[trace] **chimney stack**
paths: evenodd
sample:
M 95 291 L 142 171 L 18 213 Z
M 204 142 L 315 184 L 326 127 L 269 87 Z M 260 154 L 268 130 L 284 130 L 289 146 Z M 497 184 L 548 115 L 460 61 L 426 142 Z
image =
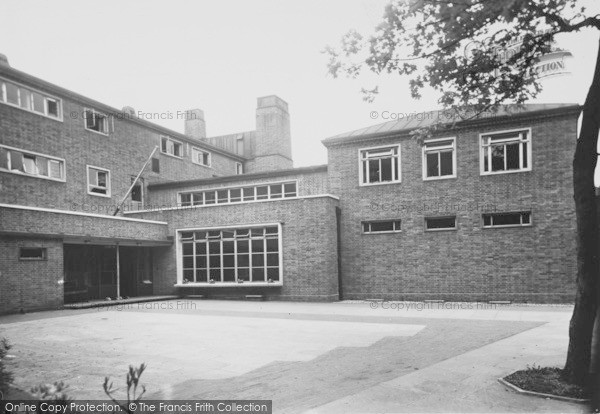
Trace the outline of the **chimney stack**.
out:
M 200 109 L 190 109 L 185 112 L 185 134 L 193 138 L 200 140 L 206 139 L 206 125 L 204 117 L 204 112 Z
M 291 148 L 290 118 L 288 111 L 288 104 L 277 96 L 272 95 L 268 96 L 257 98 L 256 122 L 256 134 L 254 152 L 254 157 L 251 167 L 253 171 L 264 171 L 293 168 Z
M 5 66 L 10 67 L 7 56 L 3 54 L 0 54 L 0 66 Z

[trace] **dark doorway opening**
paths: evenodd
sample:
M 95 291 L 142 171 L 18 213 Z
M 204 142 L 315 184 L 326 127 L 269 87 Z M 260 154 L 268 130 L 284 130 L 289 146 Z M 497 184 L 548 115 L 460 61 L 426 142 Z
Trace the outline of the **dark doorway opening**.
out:
M 83 302 L 93 300 L 102 300 L 108 298 L 143 296 L 152 295 L 152 252 L 150 247 L 130 247 L 118 246 L 64 244 L 64 287 L 65 303 Z

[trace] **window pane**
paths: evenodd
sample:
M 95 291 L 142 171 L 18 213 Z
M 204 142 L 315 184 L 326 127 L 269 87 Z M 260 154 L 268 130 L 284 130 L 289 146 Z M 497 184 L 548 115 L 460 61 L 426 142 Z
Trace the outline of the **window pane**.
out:
M 19 104 L 18 91 L 18 87 L 15 85 L 7 82 L 5 83 L 6 87 L 7 97 L 7 102 L 12 104 L 17 105 Z
M 0 147 L 0 168 L 4 169 L 8 169 L 8 156 L 9 152 L 7 149 Z
M 500 171 L 504 170 L 504 146 L 502 145 L 495 145 L 491 147 L 492 157 L 492 171 Z
M 282 196 L 282 185 L 280 184 L 276 184 L 278 185 L 271 185 L 270 188 L 271 198 L 281 198 Z
M 247 240 L 237 240 L 237 250 L 238 254 L 241 253 L 248 253 L 249 251 L 249 241 Z
M 519 153 L 519 148 L 520 144 L 514 144 L 506 145 L 507 168 L 507 170 L 512 170 L 520 168 Z
M 210 269 L 209 274 L 210 279 L 215 280 L 213 281 L 220 282 L 221 280 L 221 270 L 219 269 Z
M 207 267 L 208 261 L 206 257 L 206 256 L 201 255 L 197 255 L 196 258 L 196 268 L 199 269 L 206 269 Z
M 252 281 L 255 282 L 264 282 L 265 280 L 265 270 L 262 268 L 253 268 L 252 271 Z
M 272 280 L 273 281 L 279 281 L 279 268 L 268 268 L 267 271 L 267 278 Z
M 276 253 L 272 254 L 267 254 L 267 266 L 278 266 L 279 262 L 279 255 Z
M 238 267 L 249 267 L 249 255 L 247 254 L 239 254 L 237 255 Z
M 244 201 L 253 201 L 254 199 L 254 187 L 243 188 L 243 193 Z
M 31 93 L 28 89 L 20 88 L 20 106 L 25 109 L 30 110 L 31 108 Z
M 256 187 L 257 200 L 266 199 L 268 198 L 268 187 L 266 186 L 259 186 L 261 187 Z
M 369 166 L 369 182 L 371 183 L 380 182 L 380 171 L 379 160 L 370 160 L 369 162 L 368 160 Z
M 197 269 L 196 272 L 196 282 L 207 282 L 207 271 L 204 269 Z
M 137 202 L 142 202 L 142 188 L 140 184 L 136 184 L 132 189 L 131 194 L 131 200 Z
M 204 193 L 205 203 L 207 205 L 211 204 L 215 204 L 215 192 L 213 191 L 209 191 Z
M 528 168 L 528 147 L 526 142 L 523 142 L 522 144 L 523 158 L 522 163 L 523 161 L 523 168 Z
M 203 242 L 196 242 L 196 254 L 198 255 L 202 254 L 206 254 L 207 251 L 206 242 L 202 241 Z
M 184 257 L 183 260 L 183 268 L 188 269 L 190 269 L 194 267 L 194 257 L 192 256 L 188 257 Z
M 182 194 L 180 195 L 181 205 L 183 206 L 187 206 L 191 205 L 191 194 Z
M 211 269 L 220 268 L 221 264 L 221 258 L 220 256 L 212 255 L 210 256 L 209 257 L 209 265 Z
M 220 190 L 217 192 L 218 198 L 218 203 L 227 203 L 228 201 L 228 190 Z
M 250 281 L 250 273 L 249 269 L 238 269 L 238 280 Z
M 276 239 L 267 239 L 266 241 L 267 247 L 267 251 L 270 252 L 274 252 L 278 251 L 278 240 Z
M 393 231 L 394 229 L 394 225 L 393 221 L 388 221 L 384 222 L 374 222 L 370 223 L 370 226 L 371 232 L 376 232 Z
M 485 215 L 484 213 L 483 218 L 484 226 L 491 226 L 492 222 L 492 220 L 491 215 Z
M 438 154 L 439 153 L 428 153 L 426 154 L 426 158 L 427 166 L 426 164 L 427 172 L 427 177 L 435 177 L 439 175 Z
M 226 282 L 234 282 L 235 280 L 235 269 L 224 269 L 223 274 L 223 281 Z
M 453 175 L 453 152 L 449 151 L 445 151 L 447 152 L 441 152 L 440 155 L 440 164 L 441 176 L 444 176 Z
M 262 240 L 252 240 L 252 251 L 255 252 L 263 252 L 264 250 L 264 240 L 260 239 Z
M 33 174 L 37 175 L 38 173 L 37 167 L 36 164 L 36 157 L 24 153 L 23 158 L 23 164 L 25 172 L 29 174 Z
M 392 181 L 392 159 L 390 158 L 385 158 L 387 159 L 382 159 L 380 160 L 381 164 L 381 181 L 383 182 Z
M 530 224 L 531 222 L 531 213 L 527 212 L 523 213 L 522 214 L 522 223 L 525 224 Z
M 261 252 L 260 254 L 253 254 L 252 257 L 252 266 L 255 267 L 263 267 L 264 265 L 264 256 Z
M 193 255 L 193 244 L 191 243 L 183 243 L 183 255 Z
M 33 100 L 33 110 L 40 113 L 45 114 L 45 101 L 44 96 L 36 92 L 32 92 Z
M 241 189 L 231 189 L 230 192 L 230 201 L 233 202 L 237 202 L 241 201 Z
M 233 255 L 223 255 L 223 267 L 227 268 L 231 268 L 235 267 L 235 256 Z
M 296 183 L 287 183 L 289 184 L 285 184 L 284 187 L 285 197 L 292 197 L 296 196 L 297 192 L 296 187 Z
M 57 100 L 47 98 L 46 100 L 47 110 L 47 114 L 50 116 L 56 117 L 60 117 L 59 110 L 59 105 Z
M 456 217 L 445 217 L 443 218 L 426 218 L 426 229 L 451 229 L 456 227 Z

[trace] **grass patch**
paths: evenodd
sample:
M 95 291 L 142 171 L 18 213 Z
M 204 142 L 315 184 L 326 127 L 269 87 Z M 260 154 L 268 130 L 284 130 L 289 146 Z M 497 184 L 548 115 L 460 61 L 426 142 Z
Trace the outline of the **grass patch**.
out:
M 555 367 L 545 367 L 533 366 L 523 370 L 517 371 L 505 377 L 504 380 L 524 390 L 564 397 L 583 399 L 589 398 L 589 393 L 583 388 L 577 385 L 565 381 L 562 376 L 562 369 Z

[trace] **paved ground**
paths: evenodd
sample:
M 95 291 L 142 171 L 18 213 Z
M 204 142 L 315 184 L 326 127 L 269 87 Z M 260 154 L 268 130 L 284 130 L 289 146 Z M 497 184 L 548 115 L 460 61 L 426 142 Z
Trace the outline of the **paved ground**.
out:
M 497 383 L 496 378 L 530 365 L 562 365 L 566 351 L 568 322 L 572 308 L 563 306 L 524 307 L 465 304 L 347 303 L 328 304 L 184 300 L 136 304 L 95 310 L 59 311 L 0 317 L 0 336 L 6 336 L 14 345 L 10 367 L 17 376 L 16 385 L 22 387 L 61 380 L 70 384 L 71 394 L 77 398 L 102 398 L 101 384 L 105 376 L 112 376 L 118 385 L 129 364 L 148 363 L 148 368 L 143 377 L 150 398 L 245 399 L 257 398 L 273 399 L 275 412 L 351 413 L 383 412 L 583 412 L 579 405 L 518 395 Z

